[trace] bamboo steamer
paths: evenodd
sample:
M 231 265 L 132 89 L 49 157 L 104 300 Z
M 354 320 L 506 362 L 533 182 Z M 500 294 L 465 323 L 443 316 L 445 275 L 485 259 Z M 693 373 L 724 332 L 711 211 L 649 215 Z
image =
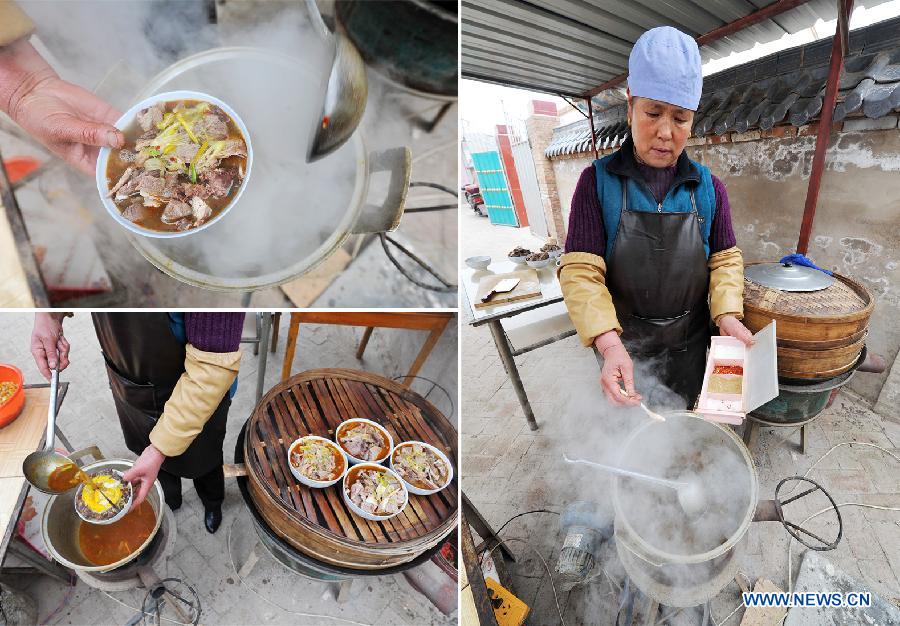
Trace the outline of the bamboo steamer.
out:
M 778 376 L 795 379 L 822 379 L 840 375 L 853 367 L 858 360 L 866 338 L 868 324 L 874 305 L 873 297 L 864 286 L 844 276 L 834 274 L 835 281 L 827 288 L 816 291 L 786 291 L 758 284 L 744 279 L 744 323 L 754 334 L 773 321 L 777 321 Z
M 378 522 L 366 520 L 347 509 L 341 494 L 342 482 L 324 489 L 311 489 L 295 480 L 288 467 L 287 448 L 298 437 L 311 434 L 333 439 L 336 426 L 349 417 L 364 417 L 380 423 L 389 431 L 395 442 L 414 440 L 424 441 L 442 450 L 456 467 L 458 462 L 457 434 L 451 423 L 429 402 L 414 392 L 388 379 L 365 372 L 337 369 L 320 369 L 304 372 L 275 386 L 261 400 L 248 421 L 244 445 L 249 491 L 260 514 L 274 532 L 297 550 L 330 565 L 359 570 L 376 570 L 407 563 L 436 545 L 455 528 L 457 516 L 457 478 L 445 489 L 429 497 L 410 494 L 408 506 L 396 517 Z

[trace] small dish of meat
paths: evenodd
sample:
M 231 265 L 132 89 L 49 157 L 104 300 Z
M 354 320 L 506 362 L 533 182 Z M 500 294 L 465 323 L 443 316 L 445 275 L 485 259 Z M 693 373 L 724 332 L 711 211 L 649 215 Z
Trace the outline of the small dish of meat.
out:
M 371 420 L 360 418 L 354 418 L 342 422 L 335 431 L 335 439 L 340 446 L 347 455 L 351 465 L 367 462 L 380 463 L 387 459 L 393 447 L 393 439 L 389 432 L 381 425 Z
M 182 237 L 203 230 L 222 218 L 237 202 L 246 187 L 251 170 L 253 157 L 248 130 L 235 111 L 215 97 L 199 92 L 179 91 L 158 94 L 133 106 L 114 124 L 125 134 L 125 146 L 120 150 L 101 149 L 98 157 L 96 182 L 103 204 L 112 217 L 131 232 L 149 237 L 164 238 Z
M 396 473 L 386 467 L 373 463 L 361 463 L 350 469 L 344 477 L 342 493 L 345 503 L 354 513 L 368 520 L 382 521 L 398 515 L 408 504 L 408 492 L 402 481 Z
M 314 488 L 324 488 L 333 485 L 343 477 L 349 466 L 346 455 L 340 447 L 331 440 L 313 435 L 307 435 L 296 440 L 290 445 L 288 457 L 291 473 L 304 485 Z
M 429 444 L 417 441 L 407 441 L 397 445 L 391 453 L 390 468 L 400 476 L 410 493 L 418 495 L 431 495 L 447 487 L 453 479 L 453 469 L 448 457 L 440 450 Z

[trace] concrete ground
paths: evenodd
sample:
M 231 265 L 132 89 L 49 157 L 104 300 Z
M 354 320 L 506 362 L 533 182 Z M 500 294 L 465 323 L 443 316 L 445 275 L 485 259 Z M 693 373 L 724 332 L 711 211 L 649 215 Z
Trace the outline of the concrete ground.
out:
M 551 624 L 559 622 L 551 578 L 532 548 L 554 569 L 565 536 L 558 530 L 559 514 L 571 502 L 582 499 L 609 502 L 610 483 L 604 476 L 583 471 L 567 473 L 561 454 L 572 446 L 584 445 L 595 460 L 611 459 L 624 435 L 644 417 L 611 409 L 598 390 L 599 367 L 593 355 L 574 336 L 515 358 L 540 429 L 530 431 L 487 328 L 464 325 L 461 331 L 464 429 L 461 436 L 463 490 L 496 530 L 516 514 L 544 508 L 551 513 L 532 513 L 510 521 L 501 534 L 502 539 L 522 538 L 509 543 L 519 562 L 510 565 L 514 592 L 532 608 L 528 624 Z M 752 451 L 759 478 L 761 499 L 772 499 L 776 485 L 784 477 L 803 474 L 834 445 L 848 441 L 876 444 L 900 457 L 900 423 L 895 416 L 878 415 L 851 391 L 841 391 L 833 405 L 808 426 L 808 453 L 798 453 L 799 433 L 790 428 L 763 428 Z M 842 507 L 843 537 L 837 549 L 821 555 L 889 601 L 900 605 L 900 512 L 857 507 Z M 900 508 L 900 462 L 869 446 L 840 446 L 819 462 L 808 476 L 828 489 L 837 503 L 851 502 Z M 566 624 L 612 624 L 615 620 L 618 591 L 625 574 L 609 542 L 601 551 L 601 562 L 606 573 L 569 592 L 558 592 Z M 803 549 L 778 523 L 755 523 L 750 526 L 740 569 L 752 581 L 767 577 L 783 590 L 788 588 L 788 544 L 792 544 L 792 579 L 795 584 Z M 525 239 L 524 233 L 493 227 L 473 216 L 461 222 L 463 254 L 502 252 Z M 732 582 L 713 599 L 711 606 L 714 623 L 739 624 L 743 608 L 730 615 L 740 602 L 739 587 Z M 821 495 L 813 502 L 798 503 L 794 519 L 798 522 L 827 505 Z M 825 514 L 806 525 L 815 532 L 832 537 L 838 528 Z M 699 616 L 682 612 L 673 623 L 698 623 Z
M 352 623 L 375 624 L 455 624 L 455 613 L 446 618 L 401 575 L 355 580 L 350 601 L 337 605 L 333 586 L 304 579 L 280 565 L 260 546 L 255 551 L 260 560 L 240 581 L 231 560 L 239 571 L 256 539 L 249 516 L 235 481 L 227 479 L 223 526 L 211 536 L 202 525 L 203 508 L 189 480 L 183 486 L 184 504 L 175 514 L 178 540 L 161 576 L 184 578 L 197 589 L 203 607 L 202 624 L 329 624 Z M 125 446 L 116 418 L 102 359 L 88 313 L 79 313 L 65 322 L 66 335 L 72 345 L 71 366 L 61 374 L 61 380 L 69 382 L 68 392 L 57 422 L 75 449 L 96 443 L 107 457 L 135 458 Z M 376 329 L 361 362 L 354 358 L 362 328 L 302 325 L 292 371 L 322 367 L 343 367 L 368 370 L 391 378 L 405 373 L 425 337 L 423 332 Z M 135 616 L 146 591 L 142 589 L 106 595 L 79 582 L 71 588 L 45 576 L 29 576 L 16 581 L 16 586 L 28 592 L 38 603 L 40 624 L 125 624 Z M 0 345 L 0 362 L 14 363 L 24 371 L 26 382 L 42 382 L 28 349 L 33 315 L 8 313 L 0 316 L 5 338 Z M 229 413 L 228 428 L 224 449 L 226 462 L 232 462 L 237 433 L 255 405 L 255 390 L 259 359 L 252 354 L 252 346 L 245 343 L 238 390 Z M 419 373 L 445 387 L 457 403 L 457 332 L 453 320 Z M 277 351 L 268 357 L 265 391 L 279 381 L 288 322 L 283 315 Z M 427 397 L 456 424 L 458 410 L 437 388 Z M 249 337 L 255 333 L 252 314 L 248 314 L 244 336 Z M 425 395 L 432 386 L 420 380 L 412 387 Z

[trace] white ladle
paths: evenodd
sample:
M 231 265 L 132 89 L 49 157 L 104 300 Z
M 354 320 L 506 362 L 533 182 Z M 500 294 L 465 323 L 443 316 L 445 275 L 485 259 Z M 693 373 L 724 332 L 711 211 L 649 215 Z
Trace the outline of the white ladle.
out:
M 651 410 L 642 402 L 640 402 L 640 407 L 645 411 L 647 415 L 653 419 L 661 422 L 665 422 L 665 417 Z M 628 393 L 622 387 L 618 388 L 623 396 L 630 397 Z
M 563 458 L 567 463 L 576 464 L 583 464 L 612 473 L 628 477 L 675 490 L 681 507 L 684 512 L 688 517 L 693 519 L 698 517 L 706 511 L 706 499 L 702 488 L 697 479 L 679 480 L 672 480 L 659 478 L 613 466 L 606 465 L 581 459 L 570 459 L 563 453 Z

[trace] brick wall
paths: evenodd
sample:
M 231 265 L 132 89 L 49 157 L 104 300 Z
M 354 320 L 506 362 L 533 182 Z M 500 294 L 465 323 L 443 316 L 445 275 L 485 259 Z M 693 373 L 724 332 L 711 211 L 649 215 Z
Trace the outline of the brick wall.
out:
M 539 111 L 549 111 L 545 102 L 532 101 L 531 112 L 525 123 L 530 144 L 543 206 L 550 236 L 562 243 L 565 239 L 565 227 L 561 210 L 560 197 L 552 161 L 546 158 L 544 154 L 552 139 L 554 128 L 559 125 L 558 116 L 545 114 Z

